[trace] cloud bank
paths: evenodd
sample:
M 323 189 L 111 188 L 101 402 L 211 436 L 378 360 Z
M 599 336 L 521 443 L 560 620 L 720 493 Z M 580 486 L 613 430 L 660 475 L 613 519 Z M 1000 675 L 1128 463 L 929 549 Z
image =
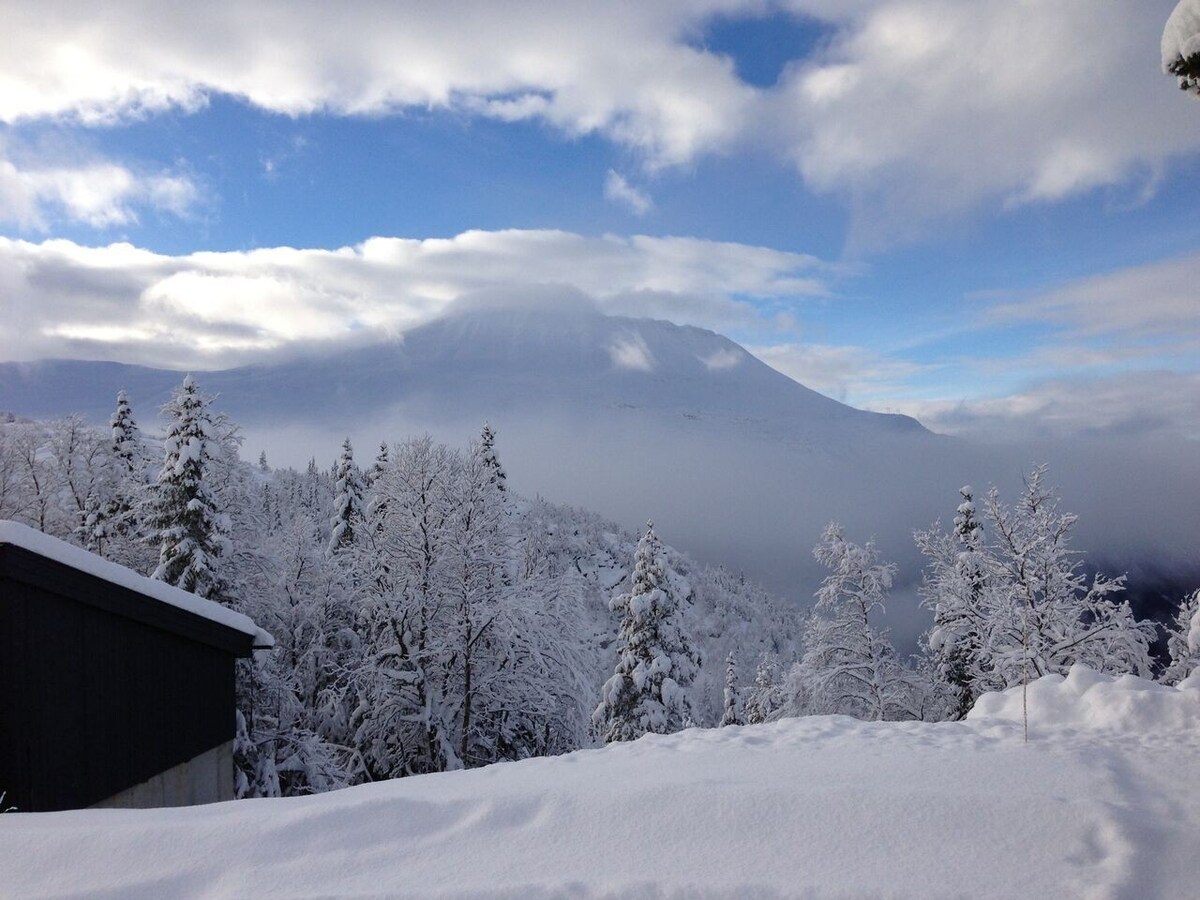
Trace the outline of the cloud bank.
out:
M 21 361 L 43 358 L 109 359 L 170 367 L 220 368 L 260 359 L 275 352 L 382 340 L 437 315 L 460 296 L 489 289 L 564 285 L 594 297 L 604 311 L 652 316 L 661 313 L 679 322 L 717 328 L 761 321 L 749 298 L 795 299 L 825 294 L 828 268 L 814 257 L 758 247 L 685 238 L 585 236 L 559 231 L 471 231 L 449 239 L 372 238 L 359 245 L 332 250 L 280 248 L 170 256 L 124 244 L 88 248 L 63 239 L 36 243 L 0 237 L 0 285 L 7 327 L 0 338 L 0 360 Z

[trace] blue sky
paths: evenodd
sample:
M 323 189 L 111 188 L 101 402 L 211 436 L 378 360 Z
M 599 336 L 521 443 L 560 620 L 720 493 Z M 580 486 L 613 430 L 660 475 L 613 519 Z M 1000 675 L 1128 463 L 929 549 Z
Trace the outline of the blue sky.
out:
M 335 11 L 265 2 L 252 11 L 219 2 L 191 12 L 130 0 L 103 17 L 66 3 L 13 11 L 0 48 L 0 282 L 12 326 L 0 341 L 3 359 L 68 356 L 217 368 L 318 343 L 389 336 L 431 316 L 459 293 L 494 284 L 565 282 L 591 293 L 611 312 L 656 316 L 724 331 L 797 380 L 857 405 L 910 412 L 947 431 L 1120 432 L 1153 408 L 1164 434 L 1196 438 L 1200 406 L 1200 107 L 1159 70 L 1158 39 L 1174 0 L 1069 0 L 1032 6 L 1012 0 L 900 0 L 516 5 L 505 15 L 492 5 L 346 4 Z

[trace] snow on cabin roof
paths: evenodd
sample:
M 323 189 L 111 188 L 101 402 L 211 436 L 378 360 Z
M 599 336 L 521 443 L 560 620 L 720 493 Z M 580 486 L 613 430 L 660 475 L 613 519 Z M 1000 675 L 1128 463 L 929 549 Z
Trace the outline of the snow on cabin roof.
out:
M 274 647 L 274 639 L 269 633 L 259 627 L 247 616 L 168 584 L 142 576 L 132 570 L 25 525 L 9 520 L 0 520 L 0 543 L 17 546 L 68 567 L 196 615 L 213 622 L 251 636 L 256 649 Z

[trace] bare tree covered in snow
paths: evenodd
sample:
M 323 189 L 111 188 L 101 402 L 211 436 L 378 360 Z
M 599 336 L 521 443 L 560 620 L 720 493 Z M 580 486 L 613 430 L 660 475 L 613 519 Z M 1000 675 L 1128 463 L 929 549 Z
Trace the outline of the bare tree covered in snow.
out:
M 816 594 L 816 601 L 805 635 L 805 651 L 800 661 L 788 674 L 784 691 L 790 698 L 783 714 L 843 714 L 870 720 L 917 718 L 919 714 L 914 678 L 896 659 L 888 638 L 871 623 L 872 614 L 883 613 L 895 571 L 894 564 L 881 563 L 873 540 L 862 546 L 846 540 L 840 525 L 831 522 L 814 550 L 815 557 L 830 570 Z

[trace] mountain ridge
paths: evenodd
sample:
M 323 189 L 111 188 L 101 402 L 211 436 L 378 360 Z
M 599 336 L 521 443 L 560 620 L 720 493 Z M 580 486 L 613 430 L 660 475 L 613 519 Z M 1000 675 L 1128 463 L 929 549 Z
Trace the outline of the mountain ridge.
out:
M 415 415 L 439 415 L 452 407 L 477 418 L 542 408 L 637 409 L 698 421 L 711 420 L 720 427 L 757 430 L 771 436 L 813 438 L 832 423 L 911 434 L 931 434 L 908 416 L 859 410 L 820 394 L 776 371 L 734 341 L 710 330 L 660 320 L 617 317 L 573 307 L 561 311 L 480 306 L 455 309 L 392 340 L 330 353 L 310 353 L 286 360 L 197 373 L 204 389 L 222 395 L 222 406 L 236 421 L 279 421 L 300 414 L 331 416 L 341 427 L 353 426 L 361 418 L 401 404 Z M 162 405 L 185 371 L 106 361 L 46 360 L 0 364 L 0 409 L 23 416 L 46 417 L 75 412 L 100 422 L 108 415 L 117 390 L 127 390 L 140 407 Z

